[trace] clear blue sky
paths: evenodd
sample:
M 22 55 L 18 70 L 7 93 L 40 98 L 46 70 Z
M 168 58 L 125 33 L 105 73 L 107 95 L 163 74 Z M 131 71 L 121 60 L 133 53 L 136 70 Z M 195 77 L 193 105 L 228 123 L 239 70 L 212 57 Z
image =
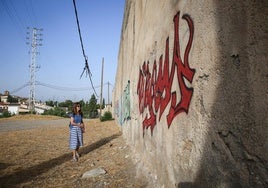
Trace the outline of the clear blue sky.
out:
M 74 9 L 73 0 L 0 0 L 0 44 L 1 48 L 0 53 L 0 93 L 4 93 L 5 90 L 12 92 L 30 81 L 30 71 L 29 67 L 31 60 L 29 52 L 31 47 L 26 44 L 26 37 L 27 27 L 43 28 L 42 35 L 42 46 L 38 48 L 39 55 L 37 55 L 36 60 L 37 65 L 41 67 L 36 73 L 36 81 L 41 82 L 47 86 L 36 85 L 36 99 L 41 101 L 52 100 L 62 101 L 69 99 L 74 101 L 85 100 L 89 100 L 94 91 L 93 90 L 88 76 L 84 76 L 80 79 L 85 63 L 81 48 Z M 103 93 L 106 103 L 108 102 L 108 82 L 112 83 L 109 88 L 110 92 L 109 97 L 111 101 L 117 66 L 118 55 L 125 0 L 75 0 L 76 4 L 85 53 L 88 57 L 88 61 L 89 67 L 92 73 L 92 80 L 98 96 L 100 95 L 102 58 L 104 58 L 104 75 L 103 80 L 104 84 Z M 23 97 L 29 97 L 30 87 L 27 86 L 11 94 Z

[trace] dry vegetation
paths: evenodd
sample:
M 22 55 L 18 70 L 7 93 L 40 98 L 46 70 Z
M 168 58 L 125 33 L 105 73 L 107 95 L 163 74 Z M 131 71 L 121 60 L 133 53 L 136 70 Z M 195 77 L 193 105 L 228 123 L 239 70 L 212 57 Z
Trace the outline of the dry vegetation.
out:
M 136 178 L 136 171 L 131 159 L 131 153 L 129 147 L 125 144 L 118 126 L 112 121 L 101 122 L 98 120 L 85 120 L 86 126 L 86 133 L 84 133 L 84 142 L 85 146 L 81 149 L 82 156 L 78 162 L 71 162 L 72 157 L 68 145 L 69 130 L 67 125 L 56 126 L 45 126 L 41 128 L 26 130 L 3 132 L 0 133 L 0 148 L 1 152 L 0 157 L 0 187 L 146 187 L 146 180 Z M 82 179 L 82 176 L 85 172 L 100 167 L 104 168 L 108 173 L 94 178 Z M 30 116 L 19 116 L 10 118 L 10 119 L 23 121 L 25 119 L 40 118 L 40 123 L 47 118 L 52 119 L 56 117 L 47 117 L 34 115 L 34 117 Z
M 27 114 L 25 115 L 16 115 L 11 117 L 5 118 L 1 118 L 0 121 L 18 120 L 29 120 L 33 119 L 48 120 L 60 119 L 62 117 L 47 115 L 39 115 L 31 114 Z

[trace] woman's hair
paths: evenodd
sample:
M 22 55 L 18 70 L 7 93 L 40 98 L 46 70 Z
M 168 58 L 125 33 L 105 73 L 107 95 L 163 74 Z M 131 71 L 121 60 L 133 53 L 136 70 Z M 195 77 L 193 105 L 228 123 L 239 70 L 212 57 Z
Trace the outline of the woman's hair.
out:
M 73 102 L 73 106 L 72 113 L 74 114 L 78 114 L 82 115 L 83 114 L 81 108 L 81 106 L 79 102 L 75 102 L 74 104 Z M 77 110 L 77 106 L 80 106 L 79 110 Z

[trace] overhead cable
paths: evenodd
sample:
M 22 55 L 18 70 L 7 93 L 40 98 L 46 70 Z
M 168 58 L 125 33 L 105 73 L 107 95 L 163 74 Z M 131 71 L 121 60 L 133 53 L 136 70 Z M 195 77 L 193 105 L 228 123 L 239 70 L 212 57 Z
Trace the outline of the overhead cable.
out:
M 25 35 L 23 31 L 24 25 L 21 20 L 17 13 L 17 12 L 14 7 L 13 4 L 9 5 L 8 5 L 7 1 L 3 0 L 0 1 L 2 3 L 3 7 L 3 8 L 6 12 L 16 28 L 17 28 L 19 34 L 23 36 Z M 12 9 L 10 7 L 11 5 Z M 11 1 L 10 2 L 11 4 Z
M 98 96 L 93 85 L 93 83 L 91 77 L 92 75 L 88 65 L 88 60 L 86 54 L 85 56 L 85 52 L 83 44 L 82 36 L 81 34 L 79 22 L 77 10 L 75 0 L 73 0 L 73 3 L 75 11 L 76 19 L 78 30 L 80 40 L 82 51 L 85 61 L 85 66 L 81 75 L 80 78 L 80 80 L 83 75 L 85 71 L 86 73 L 86 77 L 87 75 L 89 76 L 92 87 L 97 98 Z
M 73 88 L 67 87 L 57 86 L 49 84 L 44 83 L 37 81 L 36 80 L 36 85 L 39 85 L 54 89 L 58 90 L 73 91 L 81 91 L 90 90 L 94 88 L 85 87 L 81 88 Z M 101 86 L 96 86 L 96 88 L 100 87 Z
M 29 18 L 29 22 L 31 23 L 31 25 L 36 27 L 38 26 L 36 17 L 32 2 L 32 0 L 27 0 L 29 1 L 24 1 L 25 11 L 26 9 L 28 20 Z
M 11 94 L 15 93 L 24 88 L 25 88 L 25 87 L 30 85 L 30 82 L 28 82 L 26 83 L 20 87 L 10 92 L 10 94 Z
M 38 85 L 46 87 L 57 90 L 72 91 L 79 91 L 92 90 L 93 88 L 86 87 L 76 88 L 67 87 L 52 85 L 53 84 L 48 84 L 38 81 L 37 82 L 36 80 L 35 85 Z M 16 93 L 22 89 L 30 85 L 30 82 L 26 82 L 26 83 L 18 88 L 13 90 L 10 92 L 11 94 Z M 99 85 L 97 86 L 93 87 L 95 88 L 100 88 L 101 86 Z M 108 82 L 103 85 L 105 85 L 109 84 Z

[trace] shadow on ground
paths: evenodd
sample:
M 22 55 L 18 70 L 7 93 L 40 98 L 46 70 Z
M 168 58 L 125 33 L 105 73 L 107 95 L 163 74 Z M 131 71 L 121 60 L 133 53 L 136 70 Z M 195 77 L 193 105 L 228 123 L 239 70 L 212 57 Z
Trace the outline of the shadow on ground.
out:
M 23 183 L 29 181 L 53 168 L 62 164 L 68 161 L 70 161 L 70 153 L 67 153 L 60 156 L 47 161 L 41 163 L 35 166 L 30 167 L 26 169 L 21 170 L 11 174 L 0 177 L 0 187 L 12 187 L 21 183 Z M 122 135 L 120 133 L 107 137 L 103 138 L 98 141 L 87 146 L 82 148 L 81 150 L 84 155 L 88 154 L 89 153 L 108 143 L 112 140 L 117 138 Z M 5 168 L 9 164 L 5 164 L 1 163 L 1 168 L 0 169 Z

